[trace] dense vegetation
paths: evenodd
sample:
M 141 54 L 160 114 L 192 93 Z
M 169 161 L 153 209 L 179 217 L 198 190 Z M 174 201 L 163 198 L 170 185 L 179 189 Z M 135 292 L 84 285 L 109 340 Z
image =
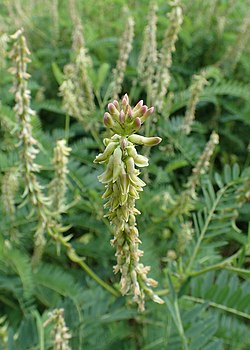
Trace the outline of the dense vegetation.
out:
M 177 350 L 248 350 L 250 346 L 250 274 L 249 270 L 250 252 L 249 200 L 250 196 L 250 77 L 250 13 L 248 0 L 141 1 L 103 0 L 88 1 L 66 0 L 37 1 L 31 0 L 2 0 L 0 4 L 0 179 L 1 192 L 0 213 L 0 350 L 66 350 L 70 349 Z M 132 203 L 141 213 L 132 224 L 121 211 L 126 202 L 122 189 L 116 196 L 116 183 L 121 175 L 120 169 L 127 172 L 130 188 L 136 188 Z M 151 269 L 147 279 L 144 266 L 134 260 L 126 260 L 127 270 L 122 270 L 128 249 L 117 233 L 120 221 L 130 225 L 127 241 L 129 247 L 128 259 L 135 254 L 139 259 L 138 240 L 129 235 L 138 229 L 144 254 L 139 260 Z M 112 177 L 107 177 L 113 153 L 101 155 L 111 142 L 115 144 L 112 151 L 119 155 L 119 172 L 113 170 Z M 107 186 L 111 202 L 103 208 L 104 187 L 97 178 Z M 141 169 L 140 181 L 133 163 L 131 172 L 129 162 L 134 156 L 136 166 L 149 166 Z M 132 137 L 135 132 L 153 139 Z M 116 252 L 109 242 L 114 237 Z M 119 197 L 123 204 L 113 202 Z

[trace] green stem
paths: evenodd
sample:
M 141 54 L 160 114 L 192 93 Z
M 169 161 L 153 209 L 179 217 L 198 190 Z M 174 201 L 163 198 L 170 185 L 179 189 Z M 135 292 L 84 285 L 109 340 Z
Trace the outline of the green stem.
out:
M 238 274 L 250 276 L 250 270 L 248 270 L 236 267 L 229 265 L 230 261 L 232 261 L 235 257 L 237 254 L 237 253 L 222 262 L 208 267 L 198 271 L 192 271 L 188 273 L 186 277 L 196 277 L 206 273 L 210 271 L 216 270 L 220 270 L 224 269 L 233 272 L 238 273 Z M 158 295 L 161 296 L 167 295 L 169 292 L 169 290 L 167 289 L 163 289 L 157 292 Z
M 203 274 L 210 271 L 215 270 L 224 269 L 239 273 L 247 274 L 250 275 L 250 271 L 232 266 L 229 264 L 231 264 L 233 260 L 235 260 L 242 251 L 242 249 L 240 249 L 234 254 L 223 261 L 217 264 L 216 264 L 209 266 L 208 267 L 198 271 L 192 271 L 188 273 L 188 276 L 193 277 L 195 277 Z
M 174 301 L 174 306 L 176 317 L 177 320 L 179 333 L 182 340 L 183 349 L 186 350 L 188 350 L 188 346 L 186 337 L 184 331 L 180 314 L 178 302 L 178 301 L 177 297 Z
M 228 307 L 224 305 L 213 302 L 199 298 L 194 297 L 185 295 L 187 296 L 183 296 L 184 299 L 192 301 L 201 304 L 208 303 L 208 307 L 209 306 L 225 311 L 233 314 L 247 319 L 250 320 L 250 315 L 232 308 Z
M 18 308 L 17 303 L 15 303 L 10 300 L 6 297 L 2 295 L 0 295 L 0 300 L 2 303 L 7 305 L 12 308 L 16 310 L 18 310 Z
M 194 166 L 194 162 L 193 161 L 190 157 L 185 151 L 185 150 L 180 143 L 179 143 L 177 138 L 173 136 L 169 132 L 165 131 L 165 135 L 176 149 L 178 149 L 185 159 L 189 164 L 189 165 Z
M 91 270 L 89 266 L 83 261 L 82 260 L 78 262 L 77 262 L 79 266 L 81 266 L 84 271 L 93 279 L 101 286 L 113 295 L 113 296 L 118 297 L 120 296 L 120 293 L 115 289 L 109 285 L 96 275 L 93 270 Z
M 246 275 L 249 277 L 250 275 L 250 270 L 248 270 L 240 268 L 235 267 L 228 265 L 230 266 L 225 266 L 225 269 L 239 274 Z
M 101 99 L 100 94 L 98 91 L 95 91 L 95 95 L 97 99 L 98 105 L 99 103 L 99 108 L 102 110 L 104 108 L 103 103 Z
M 158 290 L 157 293 L 157 295 L 161 297 L 162 296 L 168 295 L 169 293 L 169 289 L 161 289 L 163 290 Z
M 188 273 L 189 278 L 190 277 L 196 277 L 210 271 L 217 270 L 225 268 L 228 263 L 227 260 L 225 263 L 225 261 L 214 265 L 212 265 L 208 267 L 198 271 L 195 271 Z
M 190 270 L 197 255 L 201 244 L 203 240 L 207 230 L 210 222 L 218 204 L 220 202 L 221 198 L 229 186 L 227 186 L 222 189 L 222 191 L 221 189 L 218 196 L 213 204 L 213 205 L 207 217 L 201 232 L 199 236 L 198 240 L 195 246 L 192 256 L 191 256 L 188 264 L 186 270 L 187 272 L 190 271 Z
M 70 119 L 70 118 L 69 114 L 66 114 L 65 119 L 65 138 L 68 143 L 69 135 Z
M 34 310 L 33 313 L 34 317 L 35 315 L 37 327 L 39 338 L 39 350 L 43 350 L 45 349 L 44 342 L 44 329 L 42 321 L 40 315 L 37 310 Z
M 109 285 L 96 275 L 94 271 L 84 262 L 82 257 L 78 256 L 71 244 L 67 241 L 67 237 L 62 236 L 62 235 L 52 231 L 54 229 L 52 228 L 48 231 L 51 237 L 57 242 L 65 247 L 67 251 L 67 254 L 70 260 L 75 263 L 79 265 L 85 272 L 101 286 L 115 297 L 119 297 L 120 293 L 115 289 Z
M 103 145 L 95 129 L 93 128 L 91 128 L 90 131 L 93 137 L 100 149 L 101 150 L 103 150 Z

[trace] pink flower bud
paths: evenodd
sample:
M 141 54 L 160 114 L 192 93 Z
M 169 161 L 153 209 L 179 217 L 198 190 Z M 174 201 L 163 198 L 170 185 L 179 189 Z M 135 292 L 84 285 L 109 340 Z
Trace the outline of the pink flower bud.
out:
M 117 109 L 116 108 L 113 103 L 109 103 L 108 105 L 108 109 L 111 114 L 116 114 Z
M 140 117 L 147 112 L 148 107 L 145 105 L 142 106 L 133 113 L 133 118 Z
M 122 102 L 123 106 L 127 106 L 129 103 L 129 99 L 127 94 L 125 94 L 122 100 Z
M 122 138 L 120 142 L 120 146 L 123 151 L 127 146 L 127 139 L 126 138 Z
M 133 118 L 133 113 L 131 107 L 128 105 L 127 107 L 126 105 L 125 112 L 126 113 L 129 120 L 130 122 Z
M 114 105 L 119 112 L 120 108 L 119 104 L 117 100 L 115 100 L 114 99 L 113 104 Z
M 143 106 L 143 100 L 140 100 L 133 109 L 134 112 L 139 109 Z
M 129 117 L 132 117 L 133 113 L 133 112 L 130 106 L 129 105 L 128 113 Z
M 113 126 L 113 121 L 111 115 L 107 112 L 105 112 L 104 117 L 104 124 L 109 128 Z
M 137 117 L 134 121 L 134 125 L 137 131 L 141 126 L 141 121 L 139 117 Z
M 148 117 L 152 115 L 154 111 L 154 107 L 149 108 L 145 113 L 144 112 L 141 118 L 141 121 L 142 123 L 145 122 Z
M 125 114 L 123 110 L 121 110 L 119 117 L 120 122 L 123 124 L 124 124 L 125 120 Z

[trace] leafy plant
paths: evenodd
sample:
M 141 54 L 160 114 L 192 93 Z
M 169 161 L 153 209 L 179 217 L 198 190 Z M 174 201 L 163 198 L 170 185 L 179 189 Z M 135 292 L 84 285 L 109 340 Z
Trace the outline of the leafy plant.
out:
M 164 1 L 150 2 L 126 1 L 128 8 L 122 9 L 124 1 L 96 0 L 94 7 L 90 2 L 53 0 L 48 3 L 27 0 L 13 2 L 8 0 L 1 3 L 0 48 L 0 183 L 1 187 L 0 284 L 0 350 L 98 349 L 147 350 L 153 349 L 188 350 L 246 350 L 250 348 L 249 271 L 250 251 L 249 226 L 250 171 L 249 164 L 249 79 L 250 67 L 248 58 L 249 28 L 249 13 L 247 2 L 217 1 Z M 164 304 L 160 305 L 148 300 L 144 313 L 137 310 L 130 295 L 122 296 L 119 287 L 124 295 L 130 291 L 142 310 L 146 296 Z M 102 187 L 97 178 L 107 185 L 108 213 L 103 208 Z M 131 258 L 140 256 L 137 226 L 140 232 L 143 254 L 138 261 Z M 117 253 L 108 243 L 113 233 L 114 225 L 116 229 L 114 243 Z M 121 285 L 111 269 L 113 265 L 121 274 Z M 133 200 L 128 203 L 127 190 L 134 187 Z M 151 266 L 152 279 L 146 276 L 145 266 Z M 155 278 L 159 283 L 157 294 L 148 287 L 156 285 Z M 107 165 L 104 174 L 95 162 Z M 125 188 L 119 185 L 123 174 L 126 178 Z M 152 149 L 146 145 L 158 143 L 161 137 L 162 143 Z M 134 164 L 144 168 L 139 176 Z M 140 211 L 136 225 L 133 215 Z M 144 182 L 148 184 L 138 198 Z M 126 236 L 120 224 L 127 226 Z

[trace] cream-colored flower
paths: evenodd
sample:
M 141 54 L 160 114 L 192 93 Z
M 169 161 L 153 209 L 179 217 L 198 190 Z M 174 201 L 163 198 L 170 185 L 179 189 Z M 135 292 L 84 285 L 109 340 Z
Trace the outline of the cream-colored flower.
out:
M 133 294 L 133 299 L 138 305 L 140 310 L 144 311 L 144 303 L 145 295 L 147 295 L 154 301 L 160 303 L 164 302 L 152 291 L 151 287 L 157 287 L 157 281 L 147 277 L 150 267 L 146 267 L 140 263 L 140 257 L 144 254 L 139 248 L 140 241 L 136 221 L 136 215 L 141 214 L 134 205 L 141 191 L 146 184 L 139 178 L 140 172 L 137 168 L 148 166 L 148 159 L 137 153 L 136 145 L 140 145 L 151 146 L 156 145 L 162 140 L 158 137 L 144 137 L 134 133 L 138 131 L 143 123 L 153 112 L 153 108 L 149 108 L 140 101 L 133 109 L 129 103 L 129 98 L 125 94 L 120 105 L 116 100 L 108 105 L 108 111 L 104 115 L 104 124 L 115 134 L 109 139 L 105 139 L 104 142 L 106 149 L 96 157 L 94 163 L 104 163 L 106 167 L 105 171 L 98 177 L 99 181 L 105 184 L 106 190 L 103 196 L 107 201 L 104 207 L 109 210 L 106 216 L 114 227 L 114 239 L 111 240 L 111 244 L 116 247 L 117 266 L 114 266 L 114 273 L 121 273 L 120 285 L 122 294 Z

